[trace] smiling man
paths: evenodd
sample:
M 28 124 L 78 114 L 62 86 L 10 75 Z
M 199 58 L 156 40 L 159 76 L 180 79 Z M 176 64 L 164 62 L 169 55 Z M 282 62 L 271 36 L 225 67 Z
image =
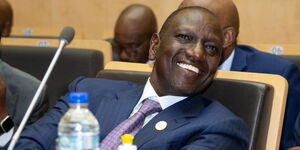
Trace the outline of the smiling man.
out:
M 218 102 L 201 96 L 201 92 L 212 82 L 222 54 L 223 38 L 221 29 L 214 15 L 204 8 L 198 7 L 188 7 L 176 11 L 170 15 L 164 24 L 159 34 L 154 34 L 151 39 L 149 59 L 155 60 L 154 67 L 149 79 L 144 87 L 125 81 L 115 81 L 102 79 L 86 78 L 80 78 L 74 81 L 70 86 L 70 91 L 83 91 L 88 92 L 91 98 L 89 108 L 95 115 L 100 124 L 100 150 L 115 150 L 121 142 L 120 136 L 125 133 L 129 133 L 135 136 L 135 143 L 139 150 L 176 150 L 180 149 L 191 150 L 199 149 L 200 150 L 239 150 L 248 149 L 248 130 L 245 123 Z M 51 112 L 37 123 L 27 128 L 22 135 L 16 149 L 54 149 L 54 142 L 57 137 L 57 126 L 60 119 L 69 107 L 64 96 L 59 100 L 57 104 Z
M 249 72 L 275 74 L 279 75 L 287 79 L 289 87 L 288 88 L 288 94 L 287 98 L 286 109 L 282 131 L 282 135 L 280 149 L 286 149 L 295 146 L 294 127 L 295 121 L 298 113 L 300 113 L 300 72 L 295 64 L 278 56 L 262 52 L 250 46 L 244 45 L 238 45 L 237 40 L 239 32 L 239 16 L 238 11 L 235 5 L 232 0 L 183 0 L 179 7 L 180 8 L 192 6 L 198 6 L 203 7 L 209 10 L 216 15 L 224 34 L 224 47 L 222 60 L 219 69 L 222 70 Z

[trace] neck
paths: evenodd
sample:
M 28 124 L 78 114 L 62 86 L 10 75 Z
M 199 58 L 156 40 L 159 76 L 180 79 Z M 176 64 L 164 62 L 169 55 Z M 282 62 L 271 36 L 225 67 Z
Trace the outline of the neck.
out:
M 225 48 L 224 48 L 221 62 L 219 63 L 221 64 L 225 61 L 226 61 L 229 56 L 230 56 L 236 45 L 231 45 L 229 46 Z

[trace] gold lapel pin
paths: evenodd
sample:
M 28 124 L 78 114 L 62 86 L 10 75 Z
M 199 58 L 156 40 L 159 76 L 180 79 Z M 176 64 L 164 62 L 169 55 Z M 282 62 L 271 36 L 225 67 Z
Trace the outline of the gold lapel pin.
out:
M 167 126 L 167 122 L 165 121 L 160 121 L 156 123 L 155 128 L 156 130 L 160 131 L 164 130 Z

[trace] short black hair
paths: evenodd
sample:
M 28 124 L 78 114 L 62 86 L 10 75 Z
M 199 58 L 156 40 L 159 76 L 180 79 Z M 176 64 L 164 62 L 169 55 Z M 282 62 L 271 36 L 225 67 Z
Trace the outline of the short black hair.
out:
M 171 23 L 177 14 L 184 10 L 189 9 L 193 9 L 201 11 L 199 12 L 204 12 L 209 14 L 215 17 L 216 17 L 215 14 L 212 13 L 212 12 L 205 8 L 198 6 L 189 6 L 191 7 L 186 7 L 180 8 L 175 11 L 170 15 L 168 17 L 162 26 L 162 27 L 159 33 L 160 36 L 163 36 Z

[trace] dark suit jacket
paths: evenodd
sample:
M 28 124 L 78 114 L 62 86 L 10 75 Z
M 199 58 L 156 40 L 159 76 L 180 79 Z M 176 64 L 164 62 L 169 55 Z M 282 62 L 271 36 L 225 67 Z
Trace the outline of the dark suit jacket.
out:
M 293 134 L 295 134 L 297 146 L 300 146 L 300 114 L 299 112 L 295 125 L 295 133 Z
M 40 81 L 32 76 L 16 68 L 15 68 L 0 60 L 0 74 L 3 78 L 4 81 L 6 85 L 6 104 L 8 111 L 9 114 L 12 118 L 17 126 L 19 125 L 23 118 L 40 83 Z M 44 113 L 47 109 L 47 104 L 45 100 L 45 90 L 43 90 L 39 99 L 38 100 L 36 105 L 27 123 L 31 124 L 40 118 Z
M 197 95 L 186 99 L 171 106 L 162 111 L 143 127 L 135 137 L 134 143 L 137 145 L 139 150 L 166 150 L 191 149 L 216 150 L 220 149 L 225 150 L 236 150 L 247 149 L 248 145 L 248 131 L 244 122 L 238 118 L 218 102 L 205 98 L 200 95 Z M 89 108 L 96 117 L 100 124 L 100 140 L 104 139 L 106 135 L 120 123 L 128 118 L 134 107 L 138 101 L 143 91 L 143 87 L 126 81 L 115 81 L 102 79 L 80 78 L 70 84 L 70 91 L 84 91 L 89 93 L 90 97 Z M 64 96 L 58 102 L 52 111 L 36 123 L 26 128 L 17 144 L 16 149 L 54 149 L 54 141 L 57 136 L 57 128 L 59 120 L 69 107 Z M 166 121 L 168 125 L 166 129 L 162 131 L 157 131 L 154 126 L 157 122 L 162 120 Z
M 231 70 L 234 71 L 252 72 L 261 73 L 277 74 L 282 76 L 287 79 L 289 85 L 287 102 L 282 135 L 281 145 L 281 149 L 285 149 L 290 147 L 295 146 L 294 128 L 295 120 L 297 115 L 300 110 L 300 73 L 296 65 L 278 56 L 261 52 L 251 47 L 243 45 L 235 46 L 235 53 L 232 64 Z

